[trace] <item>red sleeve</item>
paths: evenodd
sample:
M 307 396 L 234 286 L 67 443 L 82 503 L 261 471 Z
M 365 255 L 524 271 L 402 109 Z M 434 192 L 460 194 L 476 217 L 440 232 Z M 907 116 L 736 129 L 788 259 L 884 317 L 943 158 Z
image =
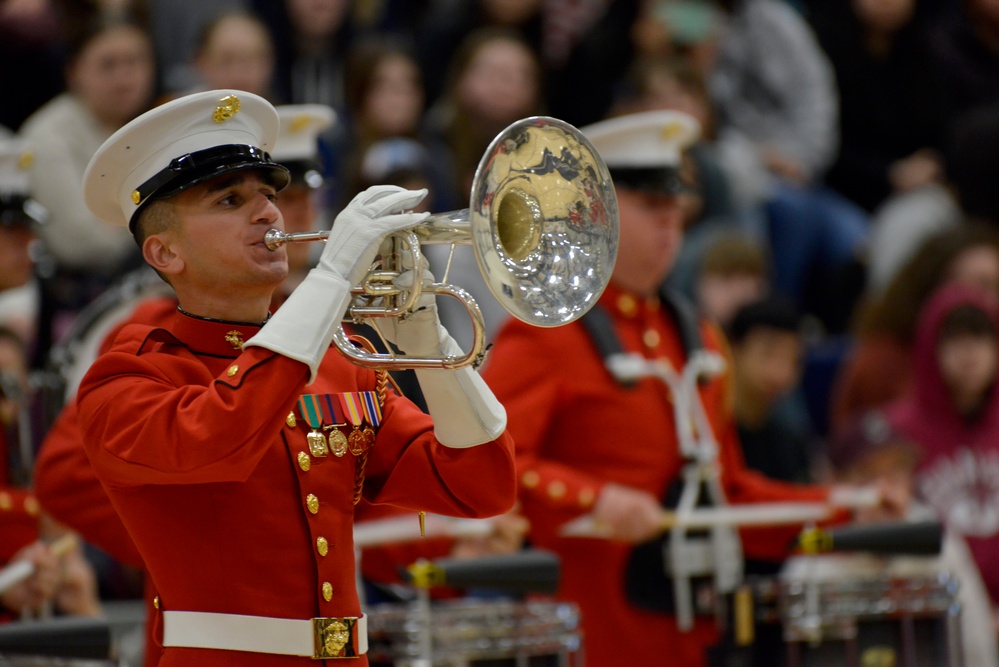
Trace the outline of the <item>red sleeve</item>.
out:
M 824 486 L 794 484 L 771 479 L 746 466 L 732 408 L 731 371 L 727 371 L 721 381 L 729 384 L 727 390 L 719 393 L 720 399 L 706 408 L 711 412 L 718 442 L 723 485 L 729 502 L 733 504 L 743 504 L 769 502 L 824 502 L 828 496 L 829 488 Z M 763 528 L 747 528 L 741 530 L 745 554 L 749 557 L 765 560 L 782 560 L 787 557 L 801 529 L 801 524 Z M 706 345 L 716 350 L 725 350 L 724 340 L 719 331 L 711 326 L 704 328 Z M 727 368 L 732 369 L 731 359 L 727 358 Z
M 547 345 L 552 337 L 538 335 L 538 331 L 527 325 L 512 320 L 504 327 L 485 369 L 485 376 L 510 415 L 509 428 L 516 444 L 516 459 L 520 500 L 534 507 L 555 525 L 561 524 L 589 511 L 605 483 L 605 479 L 564 461 L 546 455 L 547 438 L 553 430 L 553 420 L 565 411 L 564 405 L 566 368 L 564 350 L 583 350 L 588 343 L 580 337 L 580 329 L 565 327 L 560 330 L 562 349 L 553 349 Z
M 76 403 L 68 403 L 46 436 L 36 461 L 35 491 L 45 511 L 58 521 L 77 532 L 88 542 L 104 550 L 120 562 L 139 568 L 143 567 L 142 560 L 103 487 L 97 478 L 86 454 L 81 435 Z
M 0 486 L 0 564 L 6 563 L 20 549 L 36 541 L 39 537 L 39 503 L 32 494 L 26 490 L 5 486 Z
M 434 436 L 432 420 L 408 399 L 390 392 L 384 408 L 384 418 L 366 467 L 364 488 L 365 498 L 373 504 L 386 504 L 414 511 L 425 511 L 451 516 L 482 518 L 503 514 L 512 508 L 516 499 L 516 481 L 514 467 L 513 440 L 506 430 L 493 441 L 466 448 L 452 448 L 440 444 Z

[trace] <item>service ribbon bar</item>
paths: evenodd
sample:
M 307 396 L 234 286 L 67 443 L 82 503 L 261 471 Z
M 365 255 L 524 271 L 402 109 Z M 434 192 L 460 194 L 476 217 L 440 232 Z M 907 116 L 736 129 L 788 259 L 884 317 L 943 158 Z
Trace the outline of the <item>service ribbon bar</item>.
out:
M 363 402 L 359 395 L 359 392 L 345 392 L 338 395 L 344 412 L 349 419 L 351 424 L 356 427 L 360 426 L 364 420 L 364 413 Z
M 377 428 L 380 424 L 381 418 L 381 409 L 376 392 L 369 391 L 360 392 L 363 403 L 365 415 L 372 426 Z
M 323 403 L 328 401 L 328 395 L 321 395 L 312 394 L 308 395 L 302 395 L 298 400 L 298 408 L 300 416 L 314 429 L 320 429 L 328 415 L 324 414 Z M 323 401 L 325 397 L 327 400 Z
M 332 394 L 325 394 L 323 397 L 328 413 L 328 415 L 331 420 L 330 424 L 345 424 L 346 420 L 343 417 L 343 410 L 338 408 L 337 402 L 335 402 Z

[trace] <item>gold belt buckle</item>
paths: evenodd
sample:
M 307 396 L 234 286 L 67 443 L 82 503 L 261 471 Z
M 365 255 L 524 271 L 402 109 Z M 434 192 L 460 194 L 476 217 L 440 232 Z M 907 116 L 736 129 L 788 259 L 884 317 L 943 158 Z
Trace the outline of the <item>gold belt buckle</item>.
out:
M 329 617 L 312 618 L 314 643 L 313 659 L 355 658 L 359 656 L 355 630 L 358 621 L 358 617 L 345 617 L 341 618 Z

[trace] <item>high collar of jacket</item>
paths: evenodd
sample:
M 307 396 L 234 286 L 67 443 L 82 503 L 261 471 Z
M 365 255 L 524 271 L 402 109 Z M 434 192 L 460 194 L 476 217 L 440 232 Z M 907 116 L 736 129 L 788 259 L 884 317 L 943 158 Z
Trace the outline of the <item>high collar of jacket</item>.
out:
M 261 329 L 262 324 L 256 324 L 207 319 L 185 313 L 181 310 L 172 328 L 173 335 L 193 351 L 203 354 L 222 357 L 235 358 L 242 352 L 242 345 Z

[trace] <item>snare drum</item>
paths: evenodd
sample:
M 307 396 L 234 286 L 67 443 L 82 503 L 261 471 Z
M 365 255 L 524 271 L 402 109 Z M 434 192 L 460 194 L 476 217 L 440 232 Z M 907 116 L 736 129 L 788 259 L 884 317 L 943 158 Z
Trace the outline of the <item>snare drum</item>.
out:
M 788 667 L 960 667 L 964 664 L 961 644 L 956 580 L 946 573 L 921 577 L 873 577 L 831 581 L 791 580 L 757 583 L 755 587 L 759 602 L 757 617 L 762 624 L 781 623 L 785 662 Z
M 416 605 L 384 604 L 368 608 L 369 662 L 373 667 L 402 666 L 421 664 L 421 642 L 429 624 L 432 667 L 582 667 L 579 611 L 573 604 L 542 601 L 522 602 L 507 600 L 460 599 L 432 603 L 429 614 L 422 614 Z

